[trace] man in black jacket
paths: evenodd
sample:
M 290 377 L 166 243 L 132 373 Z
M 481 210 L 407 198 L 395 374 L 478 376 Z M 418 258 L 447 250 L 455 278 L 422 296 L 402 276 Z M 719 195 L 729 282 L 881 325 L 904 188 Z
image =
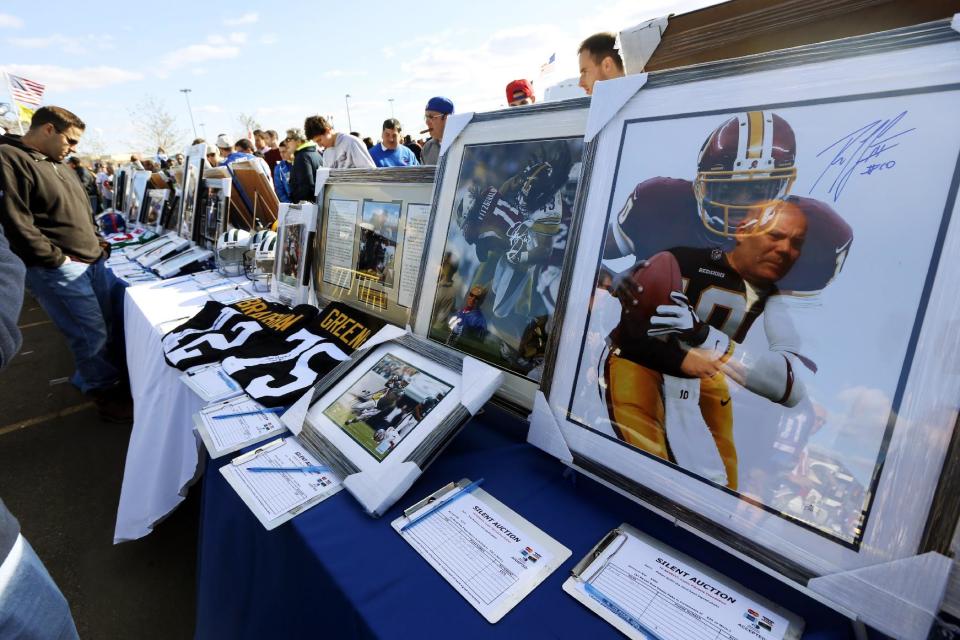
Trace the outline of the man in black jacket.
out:
M 104 247 L 94 225 L 89 200 L 80 183 L 62 161 L 78 144 L 86 125 L 75 115 L 61 107 L 45 106 L 35 112 L 29 131 L 21 137 L 9 135 L 0 138 L 0 221 L 12 250 L 27 266 L 26 281 L 27 287 L 68 340 L 77 368 L 71 380 L 81 391 L 93 397 L 103 418 L 115 421 L 129 421 L 133 414 L 128 392 L 122 382 L 122 365 L 112 359 L 108 348 L 112 319 L 111 290 L 116 280 L 106 266 Z
M 297 144 L 290 176 L 290 202 L 297 203 L 303 201 L 316 202 L 315 190 L 317 169 L 322 165 L 322 156 L 314 139 L 320 136 L 324 133 L 325 120 L 319 116 L 312 116 L 305 119 L 304 128 L 306 139 L 295 140 Z M 290 130 L 287 140 L 293 140 L 290 135 L 294 130 Z

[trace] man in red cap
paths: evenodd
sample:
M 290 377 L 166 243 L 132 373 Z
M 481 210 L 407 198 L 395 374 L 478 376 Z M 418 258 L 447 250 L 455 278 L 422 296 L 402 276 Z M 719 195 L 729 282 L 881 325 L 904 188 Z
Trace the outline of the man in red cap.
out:
M 531 83 L 525 79 L 520 79 L 509 82 L 506 88 L 506 96 L 509 107 L 521 106 L 535 103 L 535 95 Z

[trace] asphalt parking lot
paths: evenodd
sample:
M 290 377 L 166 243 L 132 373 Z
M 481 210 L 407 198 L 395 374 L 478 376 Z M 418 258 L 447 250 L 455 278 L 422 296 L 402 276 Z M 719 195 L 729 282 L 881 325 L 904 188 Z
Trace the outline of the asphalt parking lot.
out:
M 66 381 L 73 370 L 73 361 L 64 339 L 36 302 L 27 296 L 19 322 L 24 338 L 23 348 L 8 368 L 0 373 L 0 496 L 18 519 L 23 532 L 67 598 L 81 638 L 192 638 L 195 618 L 195 575 L 200 486 L 194 486 L 187 500 L 147 538 L 114 546 L 112 540 L 130 426 L 102 422 L 92 404 Z

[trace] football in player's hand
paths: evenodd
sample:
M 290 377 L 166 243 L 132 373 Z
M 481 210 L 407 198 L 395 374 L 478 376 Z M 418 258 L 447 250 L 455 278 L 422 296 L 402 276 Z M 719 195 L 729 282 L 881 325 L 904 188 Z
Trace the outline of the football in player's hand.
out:
M 623 277 L 616 295 L 620 300 L 624 318 L 629 318 L 633 322 L 644 326 L 635 328 L 644 330 L 651 316 L 655 315 L 658 306 L 673 304 L 669 294 L 674 291 L 683 291 L 679 264 L 673 254 L 667 251 L 663 251 L 652 256 L 646 260 L 646 266 L 636 265 Z

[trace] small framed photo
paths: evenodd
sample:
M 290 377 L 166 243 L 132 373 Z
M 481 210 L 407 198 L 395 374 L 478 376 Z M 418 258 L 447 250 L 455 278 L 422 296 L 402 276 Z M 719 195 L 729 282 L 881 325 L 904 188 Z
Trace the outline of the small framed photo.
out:
M 294 305 L 307 301 L 310 274 L 309 269 L 313 236 L 315 230 L 318 210 L 316 204 L 304 203 L 297 204 L 281 203 L 274 268 L 275 272 L 271 282 L 272 295 L 285 304 Z
M 435 171 L 434 167 L 415 168 L 351 169 L 331 171 L 322 190 L 322 216 L 315 242 L 317 258 L 314 262 L 313 282 L 317 300 L 339 300 L 400 326 L 407 326 L 416 292 L 421 283 L 420 271 L 425 237 L 431 225 L 430 211 Z
M 502 380 L 502 373 L 495 368 L 388 325 L 347 361 L 341 364 L 320 381 L 313 391 L 300 437 L 343 479 L 346 487 L 372 515 L 379 516 L 394 503 L 492 395 Z
M 202 143 L 190 146 L 185 150 L 185 162 L 182 174 L 180 207 L 178 217 L 178 234 L 181 238 L 191 241 L 196 239 L 198 229 L 196 221 L 196 210 L 201 184 L 205 159 L 206 144 Z
M 654 74 L 638 93 L 622 95 L 631 77 L 603 83 L 590 109 L 612 114 L 586 150 L 589 162 L 577 201 L 575 260 L 570 263 L 558 309 L 563 328 L 551 341 L 543 387 L 549 409 L 532 420 L 534 427 L 555 422 L 575 465 L 804 584 L 808 579 L 904 560 L 929 551 L 946 552 L 957 514 L 943 500 L 956 502 L 957 341 L 958 246 L 957 203 L 960 148 L 960 121 L 952 114 L 960 96 L 960 66 L 952 56 L 957 40 L 946 24 L 899 37 L 896 32 L 768 54 L 763 58 Z
M 231 198 L 231 180 L 227 178 L 204 178 L 203 183 L 203 197 L 198 200 L 201 208 L 200 217 L 198 224 L 200 231 L 199 243 L 202 247 L 215 250 L 220 235 L 227 230 Z
M 146 192 L 148 188 L 150 179 L 152 174 L 148 171 L 133 171 L 130 183 L 127 216 L 128 222 L 134 225 L 140 224 L 144 222 L 143 209 Z
M 433 220 L 425 249 L 422 283 L 414 302 L 413 332 L 435 342 L 480 359 L 504 371 L 507 377 L 497 399 L 524 416 L 530 411 L 542 369 L 547 340 L 554 327 L 553 318 L 568 241 L 569 223 L 580 174 L 588 100 L 573 100 L 475 115 L 441 158 L 433 203 Z
M 171 191 L 168 189 L 148 189 L 144 201 L 143 223 L 149 228 L 159 233 L 163 230 L 164 215 L 169 202 Z

